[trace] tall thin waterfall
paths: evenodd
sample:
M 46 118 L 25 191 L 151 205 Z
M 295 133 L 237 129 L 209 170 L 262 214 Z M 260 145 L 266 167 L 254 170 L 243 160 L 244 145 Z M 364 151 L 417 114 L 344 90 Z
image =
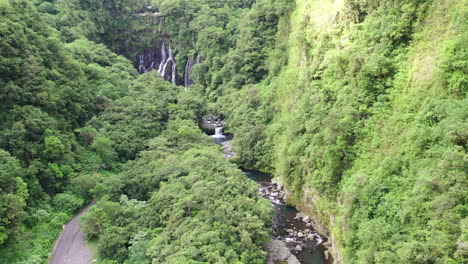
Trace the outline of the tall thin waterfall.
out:
M 138 71 L 140 73 L 144 73 L 146 69 L 145 70 L 144 59 L 144 55 L 145 57 L 144 53 L 139 55 Z
M 164 66 L 167 59 L 167 56 L 165 47 L 165 43 L 163 42 L 162 46 L 161 55 L 161 61 L 159 65 L 158 72 L 161 76 L 162 75 L 163 69 Z
M 166 58 L 167 56 L 164 47 L 164 43 L 163 46 L 162 59 L 161 64 L 164 63 L 164 64 L 161 69 L 161 71 L 158 70 L 158 71 L 163 78 L 165 77 L 168 64 L 171 63 L 172 68 L 171 69 L 171 83 L 176 84 L 176 64 L 172 49 L 171 45 L 170 47 L 169 45 L 169 56 L 170 57 Z
M 189 58 L 186 65 L 184 79 L 184 86 L 186 90 L 187 90 L 189 86 L 193 83 L 190 77 L 191 70 L 194 64 L 194 60 L 191 58 Z
M 172 84 L 176 84 L 176 64 L 174 56 L 173 57 L 172 47 L 169 48 L 170 53 L 170 57 L 172 61 L 172 70 L 171 74 L 172 72 L 171 80 Z
M 189 58 L 186 65 L 184 79 L 184 86 L 186 91 L 189 87 L 191 85 L 195 82 L 190 77 L 192 69 L 192 67 L 196 64 L 197 64 L 201 62 L 201 58 L 200 54 L 197 54 L 196 58 L 194 59 L 190 57 Z

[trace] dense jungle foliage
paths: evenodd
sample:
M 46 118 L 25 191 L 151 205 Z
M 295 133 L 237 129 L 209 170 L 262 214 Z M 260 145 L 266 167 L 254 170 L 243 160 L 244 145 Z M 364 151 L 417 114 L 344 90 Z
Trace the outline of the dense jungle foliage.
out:
M 268 225 L 271 220 L 269 203 L 258 197 L 255 184 L 242 177 L 236 165 L 274 173 L 290 192 L 289 202 L 310 213 L 318 224 L 326 228 L 328 238 L 334 246 L 331 253 L 337 263 L 376 263 L 465 264 L 468 253 L 467 183 L 468 79 L 468 4 L 461 0 L 169 0 L 70 0 L 0 0 L 0 263 L 44 263 L 62 226 L 83 206 L 95 199 L 98 203 L 80 220 L 89 239 L 97 242 L 98 263 L 265 263 L 261 244 L 268 239 Z M 163 81 L 155 72 L 138 75 L 132 62 L 137 54 L 161 41 L 168 41 L 173 45 L 178 65 L 183 65 L 191 57 L 200 54 L 203 62 L 193 67 L 192 76 L 196 83 L 187 91 Z M 218 149 L 196 124 L 204 114 L 217 114 L 227 121 L 226 131 L 234 134 L 235 165 L 225 160 Z M 185 67 L 177 67 L 179 76 L 184 76 Z M 156 17 L 142 16 L 144 12 L 158 13 Z
M 334 253 L 335 260 L 346 263 L 466 263 L 467 185 L 467 133 L 468 103 L 466 97 L 468 87 L 467 4 L 462 1 L 298 1 L 288 21 L 280 24 L 276 36 L 276 47 L 264 65 L 269 68 L 268 74 L 260 84 L 241 86 L 224 80 L 220 93 L 224 93 L 217 106 L 227 118 L 230 129 L 235 135 L 235 148 L 239 164 L 272 172 L 280 178 L 292 192 L 291 202 L 308 211 L 320 222 L 329 228 L 329 235 L 337 249 Z M 231 79 L 248 74 L 240 69 Z M 287 62 L 278 72 L 277 64 Z
M 158 263 L 262 263 L 265 256 L 260 245 L 268 239 L 268 226 L 271 220 L 269 202 L 258 197 L 256 184 L 245 178 L 236 167 L 225 160 L 219 149 L 197 126 L 197 122 L 205 112 L 206 104 L 201 92 L 194 89 L 186 92 L 164 81 L 154 73 L 139 75 L 129 59 L 114 53 L 127 48 L 122 32 L 133 33 L 141 30 L 142 21 L 132 16 L 146 7 L 143 1 L 88 2 L 84 1 L 59 2 L 45 1 L 5 0 L 0 2 L 0 70 L 1 104 L 0 127 L 0 263 L 45 263 L 62 226 L 80 209 L 92 200 L 99 200 L 88 215 L 83 218 L 83 225 L 91 240 L 99 237 L 98 254 L 103 263 L 150 263 L 154 260 Z M 150 253 L 162 251 L 166 254 Z
M 237 153 L 236 162 L 240 165 L 274 173 L 292 191 L 291 202 L 316 216 L 316 220 L 329 228 L 329 235 L 336 247 L 334 254 L 336 261 L 347 263 L 462 263 L 466 262 L 467 182 L 466 150 L 467 144 L 467 117 L 468 63 L 467 4 L 462 1 L 325 1 L 299 0 L 293 1 L 256 1 L 239 19 L 229 18 L 227 25 L 238 23 L 234 41 L 227 37 L 216 46 L 210 43 L 230 31 L 211 6 L 211 21 L 205 13 L 196 9 L 191 12 L 168 16 L 168 30 L 181 50 L 188 49 L 185 41 L 196 35 L 190 46 L 205 58 L 203 64 L 195 66 L 195 78 L 213 104 L 211 108 L 227 118 L 229 131 L 234 134 L 234 149 Z M 160 6 L 163 13 L 178 10 L 172 1 L 161 1 Z M 202 17 L 206 28 L 193 27 Z M 178 21 L 191 21 L 186 27 L 178 28 Z M 207 32 L 213 26 L 219 30 Z

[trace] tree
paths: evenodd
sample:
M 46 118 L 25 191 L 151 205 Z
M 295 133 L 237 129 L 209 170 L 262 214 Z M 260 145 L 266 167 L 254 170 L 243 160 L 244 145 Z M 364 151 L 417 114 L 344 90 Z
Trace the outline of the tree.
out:
M 118 156 L 113 147 L 113 142 L 109 139 L 102 137 L 96 137 L 93 142 L 91 146 L 98 154 L 105 165 L 106 164 L 107 166 L 111 166 L 112 162 L 116 161 Z
M 26 175 L 25 171 L 14 157 L 11 157 L 9 153 L 2 149 L 0 149 L 0 244 L 4 243 L 10 235 L 17 231 L 17 229 L 25 215 L 26 200 L 28 199 L 28 193 L 27 184 L 22 180 Z

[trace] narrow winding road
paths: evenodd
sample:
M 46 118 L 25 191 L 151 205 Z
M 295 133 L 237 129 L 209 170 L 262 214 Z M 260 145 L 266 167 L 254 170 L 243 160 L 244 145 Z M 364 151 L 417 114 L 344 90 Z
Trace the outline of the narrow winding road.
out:
M 62 233 L 57 240 L 53 250 L 51 258 L 48 264 L 88 264 L 92 262 L 93 258 L 93 254 L 91 249 L 87 247 L 85 239 L 85 235 L 79 224 L 79 217 L 85 213 L 95 203 L 93 202 L 86 207 L 75 216 L 65 227 Z

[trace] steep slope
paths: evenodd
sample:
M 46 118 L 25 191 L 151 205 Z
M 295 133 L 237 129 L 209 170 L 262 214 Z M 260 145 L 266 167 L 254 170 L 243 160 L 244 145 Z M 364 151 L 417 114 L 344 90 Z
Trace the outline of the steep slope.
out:
M 240 91 L 231 93 L 227 89 L 222 104 L 236 138 L 234 147 L 240 163 L 266 170 L 274 171 L 291 192 L 290 201 L 308 211 L 323 225 L 329 229 L 335 260 L 345 263 L 430 263 L 463 262 L 466 252 L 462 230 L 466 223 L 466 184 L 467 100 L 467 41 L 466 26 L 467 5 L 461 1 L 299 1 L 288 22 L 280 25 L 277 41 L 277 50 L 281 50 L 287 43 L 287 65 L 276 75 L 272 70 L 269 77 L 260 85 L 244 86 Z

